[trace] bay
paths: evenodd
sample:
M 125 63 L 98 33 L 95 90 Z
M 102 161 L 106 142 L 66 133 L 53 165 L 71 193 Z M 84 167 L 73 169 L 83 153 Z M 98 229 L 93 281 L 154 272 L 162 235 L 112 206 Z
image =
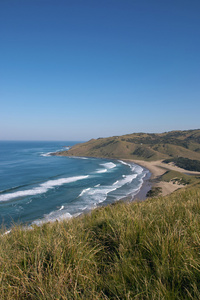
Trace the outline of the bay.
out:
M 59 220 L 72 217 L 88 211 L 98 206 L 112 203 L 130 194 L 134 197 L 138 192 L 148 171 L 137 165 L 118 160 L 111 159 L 51 156 L 51 153 L 67 149 L 79 142 L 63 141 L 0 141 L 0 223 L 9 227 L 13 224 L 19 223 L 26 224 L 40 224 L 44 222 Z

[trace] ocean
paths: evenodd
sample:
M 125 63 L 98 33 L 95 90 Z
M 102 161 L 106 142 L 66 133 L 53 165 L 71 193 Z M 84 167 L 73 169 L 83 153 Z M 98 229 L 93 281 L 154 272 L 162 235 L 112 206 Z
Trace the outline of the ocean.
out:
M 136 195 L 142 186 L 144 178 L 148 175 L 148 170 L 144 169 L 136 164 L 112 159 L 91 158 L 85 157 L 69 157 L 51 156 L 51 153 L 58 151 L 65 150 L 77 143 L 68 141 L 61 142 L 21 141 L 0 141 L 0 223 L 7 227 L 11 227 L 14 224 L 38 225 L 44 222 L 66 219 L 88 211 L 101 205 L 112 203 L 128 195 Z

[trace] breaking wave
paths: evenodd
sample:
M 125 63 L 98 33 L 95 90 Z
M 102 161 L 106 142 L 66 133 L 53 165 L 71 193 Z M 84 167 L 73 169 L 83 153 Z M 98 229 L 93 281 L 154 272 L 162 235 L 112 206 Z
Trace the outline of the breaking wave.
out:
M 92 188 L 84 189 L 79 196 L 80 197 L 82 197 L 88 205 L 93 204 L 93 205 L 96 204 L 104 202 L 107 198 L 107 195 L 112 192 L 118 189 L 127 184 L 129 184 L 139 175 L 135 174 L 131 174 L 124 177 L 121 178 L 123 179 L 118 180 L 111 185 L 109 187 L 108 185 L 102 186 L 97 185 Z
M 107 169 L 111 169 L 116 167 L 116 163 L 115 165 L 113 162 L 109 162 L 107 163 L 99 164 L 105 167 Z
M 69 219 L 73 216 L 68 212 L 62 212 L 61 214 L 60 209 L 57 211 L 52 211 L 51 213 L 47 214 L 46 213 L 42 219 L 33 221 L 32 224 L 33 226 L 33 224 L 38 225 L 38 226 L 43 224 L 44 223 L 49 222 L 53 222 L 57 220 L 60 221 L 65 219 Z
M 20 197 L 31 196 L 45 193 L 50 189 L 57 187 L 55 186 L 60 186 L 64 184 L 70 183 L 85 179 L 89 177 L 89 175 L 85 175 L 87 176 L 77 176 L 65 178 L 62 178 L 54 180 L 50 180 L 41 184 L 37 187 L 35 187 L 31 189 L 19 191 L 11 193 L 1 194 L 0 197 L 0 201 L 7 201 L 16 198 Z

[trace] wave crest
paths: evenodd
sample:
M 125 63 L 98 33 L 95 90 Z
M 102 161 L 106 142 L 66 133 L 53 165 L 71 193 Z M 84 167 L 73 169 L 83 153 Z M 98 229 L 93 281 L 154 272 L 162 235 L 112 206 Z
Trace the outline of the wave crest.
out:
M 103 166 L 107 169 L 111 169 L 116 167 L 116 163 L 115 165 L 113 162 L 107 162 L 109 163 L 104 163 L 100 165 Z
M 50 180 L 39 185 L 39 186 L 32 189 L 24 190 L 11 193 L 3 194 L 0 195 L 0 202 L 4 201 L 8 201 L 15 198 L 28 196 L 32 196 L 45 193 L 50 189 L 54 188 L 54 187 L 69 183 L 76 182 L 76 181 L 85 179 L 89 177 L 89 175 L 84 175 L 86 176 L 77 176 L 65 178 L 62 178 L 54 180 Z

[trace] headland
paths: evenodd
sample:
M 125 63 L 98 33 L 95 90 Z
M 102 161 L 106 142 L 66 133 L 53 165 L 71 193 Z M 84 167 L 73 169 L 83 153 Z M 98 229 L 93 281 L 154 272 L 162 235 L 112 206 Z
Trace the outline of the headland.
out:
M 135 133 L 121 136 L 117 136 L 105 138 L 91 139 L 90 141 L 73 146 L 69 150 L 56 153 L 55 155 L 97 157 L 117 159 L 133 162 L 146 168 L 152 173 L 149 182 L 145 181 L 138 196 L 145 198 L 146 197 L 144 191 L 146 190 L 148 196 L 167 195 L 175 191 L 188 185 L 199 183 L 200 167 L 200 129 L 196 130 L 174 131 L 159 134 Z M 152 186 L 152 191 L 148 193 L 150 187 L 150 183 Z

